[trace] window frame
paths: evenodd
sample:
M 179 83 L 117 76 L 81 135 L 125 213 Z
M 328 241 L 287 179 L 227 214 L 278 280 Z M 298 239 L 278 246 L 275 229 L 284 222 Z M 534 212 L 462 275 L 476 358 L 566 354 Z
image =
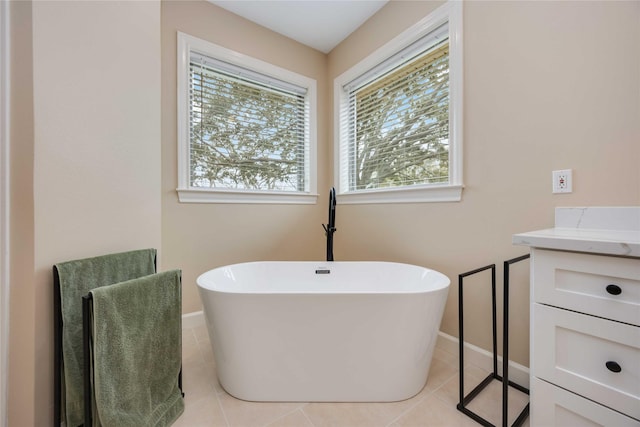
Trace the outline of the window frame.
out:
M 424 18 L 362 60 L 339 76 L 334 81 L 334 180 L 338 195 L 338 201 L 343 204 L 389 203 L 456 202 L 461 200 L 463 187 L 463 87 L 462 2 L 449 1 L 432 12 Z M 348 176 L 343 176 L 342 171 L 349 171 L 348 160 L 344 154 L 343 146 L 349 143 L 348 129 L 350 121 L 341 119 L 348 110 L 349 95 L 344 86 L 372 70 L 386 60 L 427 35 L 448 22 L 449 34 L 449 158 L 449 182 L 445 184 L 425 184 L 374 189 L 349 190 Z
M 177 38 L 177 110 L 178 186 L 177 190 L 179 201 L 183 203 L 216 203 L 287 204 L 315 204 L 318 198 L 317 189 L 317 84 L 316 80 L 266 62 L 178 31 Z M 190 144 L 189 71 L 190 55 L 192 51 L 255 72 L 307 89 L 309 116 L 309 191 L 284 191 L 199 187 L 190 186 Z

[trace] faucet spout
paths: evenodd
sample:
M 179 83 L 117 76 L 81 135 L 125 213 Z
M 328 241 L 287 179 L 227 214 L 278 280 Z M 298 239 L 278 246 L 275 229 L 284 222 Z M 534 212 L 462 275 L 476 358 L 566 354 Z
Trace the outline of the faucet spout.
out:
M 322 224 L 326 234 L 327 240 L 327 246 L 326 251 L 327 257 L 327 261 L 334 261 L 333 248 L 333 233 L 338 230 L 335 227 L 336 205 L 336 199 L 335 188 L 332 187 L 329 194 L 329 202 L 328 221 L 328 225 Z

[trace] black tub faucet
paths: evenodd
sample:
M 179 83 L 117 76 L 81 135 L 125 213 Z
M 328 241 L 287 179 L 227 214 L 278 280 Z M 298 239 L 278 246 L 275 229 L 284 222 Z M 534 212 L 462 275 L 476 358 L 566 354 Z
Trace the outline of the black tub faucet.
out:
M 338 230 L 335 227 L 336 200 L 335 187 L 330 189 L 329 198 L 328 224 L 322 224 L 327 238 L 327 247 L 326 251 L 327 255 L 327 261 L 334 261 L 333 252 L 333 233 Z

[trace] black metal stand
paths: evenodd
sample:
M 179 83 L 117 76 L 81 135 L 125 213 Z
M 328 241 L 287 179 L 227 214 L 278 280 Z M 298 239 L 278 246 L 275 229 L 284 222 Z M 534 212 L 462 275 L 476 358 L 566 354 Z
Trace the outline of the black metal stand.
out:
M 57 267 L 53 265 L 53 278 L 54 282 L 53 303 L 53 310 L 54 320 L 53 324 L 54 330 L 54 367 L 53 371 L 54 375 L 54 426 L 59 427 L 62 422 L 62 378 L 62 320 L 61 301 L 60 282 Z
M 93 381 L 92 368 L 93 364 L 91 359 L 92 357 L 92 323 L 93 303 L 92 294 L 90 293 L 82 298 L 83 339 L 83 374 L 84 396 L 84 426 L 93 426 L 92 415 L 93 398 L 92 391 L 92 385 Z
M 467 408 L 468 404 L 488 386 L 494 379 L 502 382 L 502 427 L 508 427 L 508 387 L 510 386 L 528 395 L 530 390 L 509 380 L 508 367 L 509 329 L 509 266 L 520 261 L 527 259 L 531 256 L 527 254 L 519 257 L 504 261 L 504 282 L 503 325 L 503 376 L 498 375 L 497 334 L 496 281 L 495 264 L 488 265 L 459 275 L 458 287 L 459 291 L 459 401 L 457 409 L 485 427 L 496 427 L 494 424 Z M 491 269 L 492 307 L 493 371 L 466 396 L 464 396 L 464 343 L 463 294 L 463 279 L 467 277 Z M 520 427 L 529 415 L 529 404 L 527 404 L 513 423 L 511 427 Z

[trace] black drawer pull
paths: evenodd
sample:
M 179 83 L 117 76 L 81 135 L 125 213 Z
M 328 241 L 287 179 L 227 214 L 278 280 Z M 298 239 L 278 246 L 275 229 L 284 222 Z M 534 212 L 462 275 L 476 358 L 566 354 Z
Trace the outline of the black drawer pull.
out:
M 613 361 L 607 361 L 606 364 L 607 370 L 608 368 L 611 372 L 618 373 L 622 371 L 621 367 L 617 362 Z
M 606 290 L 609 294 L 614 295 L 619 295 L 622 293 L 622 289 L 617 285 L 613 284 L 609 284 L 606 288 Z

